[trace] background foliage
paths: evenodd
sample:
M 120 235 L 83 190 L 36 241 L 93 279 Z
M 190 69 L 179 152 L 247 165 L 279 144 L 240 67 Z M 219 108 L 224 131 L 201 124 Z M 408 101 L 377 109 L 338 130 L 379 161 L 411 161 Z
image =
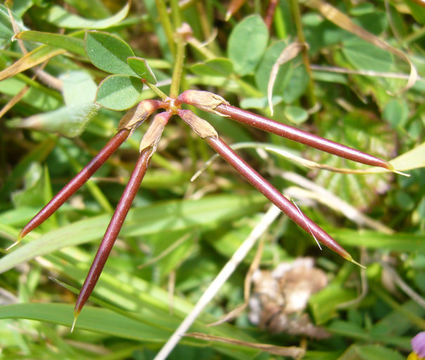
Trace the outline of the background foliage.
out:
M 255 252 L 249 255 L 191 330 L 247 342 L 307 347 L 306 359 L 402 359 L 410 350 L 410 338 L 425 327 L 424 316 L 425 270 L 425 185 L 424 160 L 425 84 L 421 77 L 425 72 L 425 9 L 413 1 L 336 1 L 332 3 L 355 24 L 408 55 L 420 74 L 411 90 L 402 92 L 409 74 L 409 65 L 391 52 L 378 47 L 348 31 L 340 23 L 324 18 L 319 1 L 295 2 L 279 0 L 270 31 L 262 20 L 268 2 L 248 1 L 229 21 L 225 21 L 227 4 L 215 0 L 182 2 L 181 17 L 193 30 L 184 65 L 182 88 L 198 88 L 216 92 L 234 105 L 270 116 L 267 100 L 270 73 L 281 52 L 298 37 L 296 9 L 301 10 L 300 24 L 308 46 L 308 64 L 301 55 L 280 66 L 273 90 L 274 118 L 389 160 L 414 148 L 420 151 L 409 157 L 410 177 L 388 174 L 345 174 L 314 169 L 281 156 L 284 151 L 328 166 L 358 169 L 355 164 L 258 131 L 242 127 L 218 116 L 202 114 L 233 144 L 249 143 L 242 154 L 277 186 L 286 190 L 304 210 L 368 267 L 365 272 L 325 250 L 321 253 L 310 236 L 282 216 L 268 230 L 260 267 L 271 270 L 280 262 L 310 255 L 327 274 L 331 284 L 309 300 L 309 311 L 313 321 L 333 334 L 329 340 L 312 340 L 285 334 L 272 335 L 251 325 L 245 312 L 230 324 L 206 326 L 243 302 L 243 281 Z M 0 358 L 75 359 L 150 359 L 175 329 L 229 257 L 256 224 L 268 203 L 220 161 L 216 161 L 194 182 L 188 181 L 211 155 L 211 151 L 182 124 L 173 120 L 167 128 L 117 243 L 91 299 L 92 305 L 84 310 L 74 333 L 69 333 L 73 302 L 106 226 L 136 160 L 139 141 L 146 127 L 142 126 L 82 190 L 16 248 L 1 259 Z M 142 99 L 155 98 L 154 93 L 134 80 L 142 64 L 126 64 L 129 55 L 146 58 L 162 91 L 168 94 L 173 65 L 173 17 L 169 26 L 158 18 L 159 0 L 134 1 L 130 6 L 118 1 L 66 1 L 24 0 L 9 2 L 27 52 L 23 54 L 16 41 L 10 41 L 14 33 L 6 5 L 0 5 L 0 102 L 3 108 L 15 97 L 18 101 L 9 111 L 2 111 L 0 138 L 0 240 L 4 249 L 10 245 L 26 222 L 99 150 L 114 133 L 123 111 Z M 169 358 L 276 358 L 271 354 L 240 345 L 203 341 L 186 337 Z M 124 40 L 115 51 L 123 55 L 116 62 L 107 51 L 109 35 L 86 31 L 99 30 Z M 41 64 L 50 78 L 34 77 L 33 68 Z M 277 151 L 264 153 L 264 143 Z M 315 186 L 294 179 L 313 180 Z

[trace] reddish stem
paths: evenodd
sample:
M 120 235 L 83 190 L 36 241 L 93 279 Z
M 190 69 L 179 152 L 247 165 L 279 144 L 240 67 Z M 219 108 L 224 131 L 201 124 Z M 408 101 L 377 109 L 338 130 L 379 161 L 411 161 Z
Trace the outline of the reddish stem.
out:
M 268 6 L 265 18 L 264 20 L 266 25 L 270 32 L 270 30 L 271 26 L 275 12 L 277 4 L 278 4 L 278 0 L 270 0 Z
M 129 210 L 143 178 L 146 172 L 152 153 L 152 146 L 142 151 L 137 162 L 130 179 L 119 201 L 116 209 L 103 238 L 89 271 L 79 295 L 74 310 L 74 323 L 94 288 L 98 280 L 104 266 Z
M 328 234 L 304 214 L 281 193 L 255 170 L 234 152 L 224 141 L 217 137 L 209 137 L 205 139 L 211 147 L 232 166 L 249 182 L 298 225 L 312 235 L 326 246 L 348 260 L 352 261 L 351 255 L 344 249 Z
M 246 1 L 247 0 L 232 0 L 227 9 L 225 18 L 227 22 L 230 18 L 230 17 L 238 11 Z
M 341 157 L 369 165 L 382 167 L 391 170 L 391 166 L 383 160 L 363 152 L 306 132 L 291 126 L 286 125 L 239 108 L 225 104 L 219 104 L 214 110 L 237 121 L 286 138 Z
M 105 146 L 81 171 L 50 200 L 50 202 L 43 207 L 29 222 L 20 232 L 19 239 L 23 238 L 27 234 L 42 223 L 49 217 L 73 194 L 79 189 L 118 148 L 127 138 L 129 136 L 130 130 L 122 129 L 111 139 L 109 141 Z

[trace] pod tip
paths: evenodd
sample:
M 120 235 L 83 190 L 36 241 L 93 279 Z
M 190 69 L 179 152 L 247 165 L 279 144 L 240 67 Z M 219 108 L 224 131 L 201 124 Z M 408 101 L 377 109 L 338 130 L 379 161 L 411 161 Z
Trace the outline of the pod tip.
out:
M 79 311 L 74 311 L 74 316 L 73 321 L 72 323 L 70 332 L 72 333 L 74 330 L 76 323 L 77 320 L 80 313 Z

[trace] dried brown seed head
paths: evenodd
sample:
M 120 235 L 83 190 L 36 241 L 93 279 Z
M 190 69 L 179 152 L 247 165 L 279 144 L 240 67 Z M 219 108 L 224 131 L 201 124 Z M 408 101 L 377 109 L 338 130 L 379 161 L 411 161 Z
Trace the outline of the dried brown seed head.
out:
M 139 126 L 155 111 L 162 106 L 162 102 L 157 100 L 143 100 L 136 106 L 128 111 L 121 119 L 118 126 L 118 130 L 125 129 L 133 131 Z
M 196 134 L 202 138 L 206 138 L 211 137 L 217 138 L 218 134 L 212 125 L 211 125 L 205 120 L 199 117 L 189 110 L 178 110 L 178 114 L 193 130 Z
M 187 90 L 180 94 L 178 98 L 180 102 L 192 105 L 204 111 L 211 112 L 221 116 L 223 116 L 223 114 L 216 111 L 216 107 L 222 104 L 230 105 L 225 99 L 220 96 L 213 93 L 207 91 L 193 90 Z
M 160 139 L 165 126 L 172 114 L 168 112 L 163 112 L 156 115 L 153 120 L 151 124 L 143 137 L 141 142 L 139 151 L 141 152 L 146 149 L 150 147 L 153 149 L 152 153 L 155 152 L 158 143 Z

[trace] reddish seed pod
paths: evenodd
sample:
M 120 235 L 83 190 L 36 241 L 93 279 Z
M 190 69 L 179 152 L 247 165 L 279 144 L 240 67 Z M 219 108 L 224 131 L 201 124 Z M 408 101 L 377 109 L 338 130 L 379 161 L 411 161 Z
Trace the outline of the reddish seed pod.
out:
M 76 302 L 74 310 L 74 319 L 73 328 L 76 320 L 84 305 L 91 294 L 98 280 L 109 255 L 133 201 L 137 193 L 142 180 L 146 172 L 153 150 L 152 148 L 146 148 L 140 155 L 129 181 L 119 201 L 116 209 L 97 252 Z
M 237 121 L 286 138 L 341 157 L 368 165 L 382 167 L 391 170 L 391 166 L 385 161 L 376 157 L 360 151 L 318 136 L 314 135 L 291 126 L 285 125 L 281 123 L 233 106 L 226 104 L 219 104 L 214 110 Z
M 164 102 L 157 100 L 143 100 L 136 106 L 132 109 L 127 112 L 121 119 L 118 126 L 118 130 L 125 129 L 133 131 L 139 126 L 155 111 L 164 106 Z
M 343 248 L 327 233 L 309 218 L 305 215 L 291 202 L 280 192 L 247 163 L 222 140 L 218 138 L 211 137 L 206 139 L 209 145 L 241 175 L 298 225 L 313 236 L 319 241 L 332 250 L 349 261 L 353 261 L 351 255 Z
M 225 99 L 220 96 L 213 93 L 207 91 L 193 90 L 186 90 L 178 96 L 177 101 L 195 106 L 203 111 L 215 113 L 222 116 L 223 115 L 215 110 L 220 104 L 229 104 Z
M 381 167 L 392 170 L 392 166 L 385 161 L 376 157 L 360 151 L 306 132 L 291 126 L 285 125 L 281 123 L 233 106 L 220 96 L 206 91 L 187 90 L 178 97 L 178 101 L 195 106 L 202 110 L 220 115 L 229 117 L 234 120 L 239 122 L 289 139 L 341 157 L 369 165 Z
M 205 120 L 199 117 L 189 110 L 183 110 L 179 109 L 178 114 L 193 130 L 196 134 L 202 138 L 213 137 L 218 137 L 216 130 Z
M 27 234 L 42 223 L 48 218 L 72 195 L 79 189 L 118 148 L 127 138 L 130 132 L 126 129 L 122 129 L 116 134 L 94 158 L 62 189 L 53 197 L 51 201 L 40 210 L 21 231 L 18 239 L 22 239 Z
M 140 155 L 129 181 L 119 201 L 116 209 L 103 238 L 84 283 L 77 300 L 74 311 L 74 319 L 73 328 L 79 314 L 92 292 L 99 278 L 105 264 L 122 226 L 148 167 L 150 159 L 155 150 L 164 128 L 172 114 L 169 112 L 163 112 L 156 115 L 149 127 L 142 140 Z

